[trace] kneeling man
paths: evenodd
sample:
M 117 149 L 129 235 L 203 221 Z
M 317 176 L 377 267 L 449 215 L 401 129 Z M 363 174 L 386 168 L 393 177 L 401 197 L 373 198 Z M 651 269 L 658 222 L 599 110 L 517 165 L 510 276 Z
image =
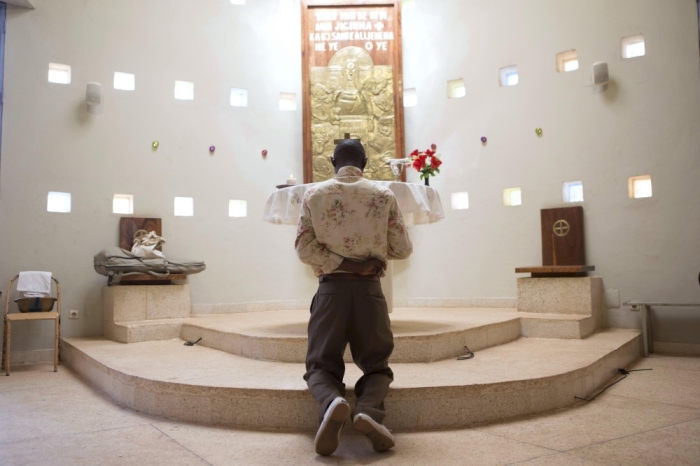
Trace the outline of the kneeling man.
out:
M 342 427 L 350 413 L 350 407 L 345 398 L 343 353 L 349 343 L 354 362 L 364 373 L 355 386 L 357 402 L 352 414 L 354 428 L 369 438 L 375 451 L 384 451 L 394 446 L 393 436 L 382 424 L 385 415 L 384 400 L 394 376 L 387 362 L 394 346 L 386 301 L 382 292 L 379 278 L 384 275 L 387 259 L 406 259 L 412 252 L 412 245 L 395 197 L 389 189 L 365 179 L 362 174 L 368 160 L 359 140 L 342 140 L 335 150 L 332 160 L 337 176 L 308 189 L 303 200 L 295 245 L 300 261 L 312 266 L 319 279 L 319 287 L 311 305 L 305 379 L 313 396 L 320 405 L 320 427 L 315 439 L 316 452 L 322 455 L 331 455 L 337 448 Z

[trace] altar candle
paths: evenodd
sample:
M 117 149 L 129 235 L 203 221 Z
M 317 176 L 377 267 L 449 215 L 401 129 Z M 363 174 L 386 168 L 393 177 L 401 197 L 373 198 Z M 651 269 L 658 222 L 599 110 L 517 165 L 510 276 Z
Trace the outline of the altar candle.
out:
M 294 177 L 292 173 L 288 179 L 287 177 L 286 183 L 289 185 L 295 185 L 297 184 L 297 180 Z

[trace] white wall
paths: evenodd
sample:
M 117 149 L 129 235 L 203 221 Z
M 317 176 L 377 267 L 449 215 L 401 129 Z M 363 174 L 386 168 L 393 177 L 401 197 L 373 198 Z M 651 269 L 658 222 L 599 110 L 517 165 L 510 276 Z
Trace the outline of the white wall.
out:
M 286 11 L 279 0 L 252 0 L 244 8 L 223 0 L 61 0 L 35 0 L 36 11 L 8 8 L 0 193 L 0 285 L 20 270 L 53 270 L 64 290 L 64 336 L 96 335 L 101 333 L 100 289 L 106 280 L 92 270 L 92 255 L 117 241 L 118 215 L 110 213 L 113 193 L 133 193 L 136 215 L 162 217 L 168 256 L 206 260 L 207 272 L 191 277 L 193 303 L 226 303 L 310 298 L 316 285 L 309 270 L 297 261 L 293 250 L 294 228 L 269 225 L 259 220 L 267 196 L 291 172 L 301 179 L 301 108 L 294 112 L 278 111 L 279 92 L 301 92 L 299 5 Z M 419 105 L 406 111 L 407 148 L 437 144 L 445 162 L 442 175 L 432 181 L 448 207 L 451 191 L 469 191 L 471 209 L 449 213 L 444 223 L 413 229 L 416 253 L 410 260 L 396 264 L 396 297 L 515 297 L 515 266 L 540 264 L 539 209 L 561 205 L 561 182 L 581 179 L 584 183 L 588 258 L 611 289 L 620 290 L 623 299 L 700 301 L 697 273 L 700 269 L 700 156 L 700 82 L 697 21 L 695 0 L 489 0 L 417 0 L 416 8 L 404 11 L 404 84 L 418 89 Z M 684 322 L 685 311 L 659 321 L 662 340 L 699 343 L 700 318 Z M 606 94 L 593 94 L 589 82 L 589 65 L 598 60 L 608 61 L 614 82 Z M 47 346 L 47 330 L 39 324 L 14 331 L 17 350 Z M 620 37 L 641 32 L 646 35 L 647 57 L 623 61 L 620 57 Z M 651 173 L 655 197 L 647 200 L 627 199 L 627 176 Z M 92 80 L 103 83 L 104 114 L 92 117 L 84 109 L 85 84 Z M 46 213 L 46 195 L 49 190 L 73 193 L 73 211 L 69 214 Z M 577 48 L 582 69 L 565 75 L 555 72 L 555 53 Z M 49 61 L 73 66 L 73 82 L 67 86 L 46 82 Z M 517 63 L 521 82 L 514 88 L 498 87 L 498 68 Z M 174 196 L 194 196 L 195 217 L 173 217 Z M 112 90 L 114 71 L 136 73 L 136 92 Z M 502 188 L 521 186 L 524 206 L 507 209 L 501 205 Z M 173 100 L 175 79 L 195 82 L 195 101 Z M 447 100 L 446 80 L 462 77 L 468 85 L 464 99 Z M 227 216 L 228 199 L 247 199 L 249 218 L 235 220 Z M 248 88 L 249 108 L 235 108 L 228 105 L 230 87 Z M 623 308 L 609 311 L 612 325 L 635 326 L 639 318 Z M 82 312 L 79 320 L 67 320 L 69 308 Z M 533 131 L 538 125 L 545 130 L 541 139 Z M 486 147 L 478 140 L 483 134 L 490 139 Z M 151 149 L 152 140 L 161 142 L 157 152 Z
M 469 191 L 471 209 L 452 213 L 446 222 L 415 231 L 415 255 L 397 267 L 396 289 L 401 296 L 514 296 L 516 266 L 541 264 L 539 209 L 562 206 L 561 189 L 564 181 L 583 180 L 587 256 L 608 288 L 620 291 L 622 302 L 631 299 L 700 303 L 700 182 L 700 79 L 696 4 L 693 0 L 565 1 L 461 1 L 421 2 L 404 16 L 404 86 L 417 88 L 419 105 L 406 111 L 407 148 L 438 144 L 445 160 L 443 173 L 434 182 L 446 202 L 451 191 Z M 700 316 L 696 310 L 669 313 L 657 326 L 659 340 L 700 342 Z M 655 197 L 635 201 L 627 198 L 627 176 L 651 174 Z M 608 61 L 613 82 L 605 94 L 593 94 L 590 84 L 590 66 L 594 61 Z M 645 33 L 647 56 L 623 61 L 620 52 L 620 38 L 639 33 Z M 556 73 L 555 54 L 572 48 L 578 51 L 580 69 L 575 73 Z M 517 63 L 521 82 L 513 88 L 499 88 L 497 69 Z M 611 326 L 637 326 L 640 317 L 625 308 L 608 312 Z M 502 188 L 521 186 L 524 205 L 511 209 L 501 205 Z M 455 100 L 446 99 L 445 81 L 461 77 L 466 81 L 467 97 Z M 488 136 L 488 145 L 482 148 L 480 136 Z M 543 127 L 543 137 L 537 137 L 534 128 Z

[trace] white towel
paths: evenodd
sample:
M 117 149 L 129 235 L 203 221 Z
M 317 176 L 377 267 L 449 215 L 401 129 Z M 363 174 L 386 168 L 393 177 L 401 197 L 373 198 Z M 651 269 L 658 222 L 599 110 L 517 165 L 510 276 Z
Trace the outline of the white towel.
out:
M 29 271 L 25 272 L 20 272 L 16 290 L 21 293 L 23 297 L 46 297 L 50 296 L 51 290 L 51 281 L 52 273 L 50 272 L 34 271 Z

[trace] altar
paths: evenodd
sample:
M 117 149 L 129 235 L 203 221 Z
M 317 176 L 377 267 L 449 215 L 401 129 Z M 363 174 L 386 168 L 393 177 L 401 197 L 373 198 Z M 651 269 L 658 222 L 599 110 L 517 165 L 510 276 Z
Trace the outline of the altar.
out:
M 389 181 L 374 181 L 377 183 L 390 189 L 394 194 L 403 215 L 406 226 L 433 224 L 445 218 L 442 203 L 438 192 L 432 187 L 419 184 Z M 282 225 L 297 225 L 299 218 L 301 204 L 307 189 L 315 185 L 317 183 L 309 183 L 279 189 L 271 194 L 268 198 L 263 215 L 263 220 L 270 223 Z M 388 261 L 385 277 L 381 279 L 382 289 L 387 301 L 389 312 L 393 310 L 393 268 L 392 261 Z

